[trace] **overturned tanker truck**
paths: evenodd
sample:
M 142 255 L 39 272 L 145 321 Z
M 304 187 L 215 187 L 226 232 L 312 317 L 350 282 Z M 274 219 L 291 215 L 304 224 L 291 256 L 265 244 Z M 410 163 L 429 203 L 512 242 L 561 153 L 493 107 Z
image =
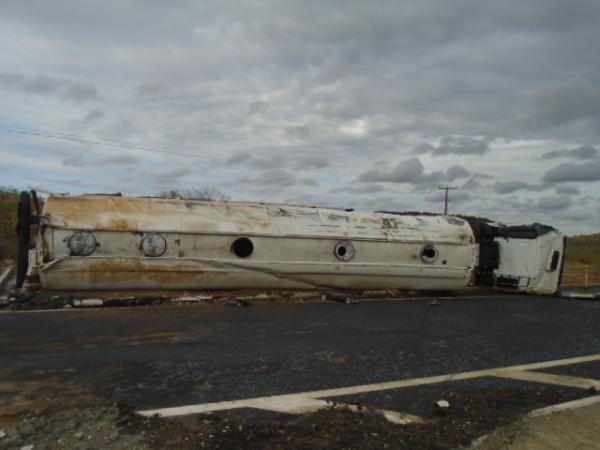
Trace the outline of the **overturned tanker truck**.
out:
M 35 193 L 22 192 L 19 208 L 19 234 L 18 283 L 50 290 L 181 289 L 366 289 L 461 290 L 470 284 L 488 284 L 500 289 L 539 294 L 553 294 L 559 285 L 564 255 L 564 236 L 555 229 L 546 225 L 505 226 L 444 215 L 420 215 L 379 212 L 370 213 L 282 204 L 184 200 L 114 195 L 49 195 L 40 211 Z

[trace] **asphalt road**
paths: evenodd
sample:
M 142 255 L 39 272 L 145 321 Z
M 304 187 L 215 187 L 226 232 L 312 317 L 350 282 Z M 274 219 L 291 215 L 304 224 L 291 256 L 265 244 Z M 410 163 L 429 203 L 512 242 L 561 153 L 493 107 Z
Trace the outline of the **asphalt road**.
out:
M 124 401 L 138 409 L 150 409 L 334 388 L 524 364 L 600 353 L 600 301 L 577 301 L 548 297 L 520 296 L 496 296 L 492 297 L 439 299 L 439 306 L 428 305 L 429 299 L 407 300 L 364 301 L 350 305 L 334 302 L 295 304 L 261 304 L 243 307 L 217 305 L 201 306 L 169 306 L 40 312 L 0 312 L 0 365 L 5 369 L 2 376 L 14 379 L 42 379 L 51 377 L 88 386 L 95 392 L 112 399 Z M 595 362 L 573 369 L 576 375 L 600 378 L 600 364 Z M 394 409 L 394 396 L 374 393 L 372 399 Z M 522 383 L 512 380 L 496 380 L 499 384 Z M 490 378 L 480 382 L 489 385 Z

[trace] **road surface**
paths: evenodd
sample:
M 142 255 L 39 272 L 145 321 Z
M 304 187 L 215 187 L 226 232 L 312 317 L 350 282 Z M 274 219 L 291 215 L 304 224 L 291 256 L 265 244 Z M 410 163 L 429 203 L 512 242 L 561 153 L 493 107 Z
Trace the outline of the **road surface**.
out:
M 196 306 L 167 306 L 0 313 L 0 365 L 5 379 L 57 379 L 82 385 L 107 398 L 125 402 L 137 410 L 159 410 L 190 405 L 220 404 L 216 410 L 247 409 L 249 405 L 235 401 L 329 390 L 325 396 L 276 397 L 275 403 L 288 399 L 292 404 L 278 409 L 272 402 L 263 409 L 284 412 L 320 403 L 314 397 L 351 404 L 358 402 L 387 410 L 420 415 L 443 389 L 492 389 L 543 383 L 550 388 L 576 390 L 587 388 L 592 379 L 600 379 L 600 301 L 577 301 L 548 297 L 502 295 L 497 297 L 441 298 L 433 306 L 430 299 L 361 301 L 356 304 L 325 302 L 297 304 L 258 304 L 246 307 L 218 305 Z M 489 373 L 485 370 L 550 361 L 546 367 L 523 367 L 513 374 Z M 455 381 L 430 377 L 470 372 L 476 375 L 451 376 Z M 407 386 L 402 380 L 425 379 Z M 401 383 L 394 386 L 376 387 L 389 382 Z

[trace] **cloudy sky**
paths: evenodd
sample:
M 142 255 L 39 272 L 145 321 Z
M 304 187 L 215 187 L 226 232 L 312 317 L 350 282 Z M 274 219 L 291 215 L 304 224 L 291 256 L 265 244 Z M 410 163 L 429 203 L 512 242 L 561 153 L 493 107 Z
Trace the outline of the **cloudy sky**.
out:
M 169 188 L 217 188 L 240 200 L 280 201 L 362 209 L 442 211 L 442 193 L 437 186 L 452 184 L 450 211 L 484 216 L 515 224 L 539 221 L 560 227 L 570 234 L 600 230 L 600 2 L 573 0 L 437 1 L 189 1 L 5 1 L 0 6 L 0 185 L 56 192 L 119 192 L 144 196 Z

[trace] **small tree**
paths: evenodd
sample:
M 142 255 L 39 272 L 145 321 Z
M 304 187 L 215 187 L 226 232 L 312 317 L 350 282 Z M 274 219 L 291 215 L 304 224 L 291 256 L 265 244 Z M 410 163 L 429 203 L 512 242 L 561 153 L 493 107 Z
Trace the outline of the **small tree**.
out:
M 215 201 L 228 200 L 229 196 L 216 188 L 203 188 L 201 189 L 171 189 L 163 191 L 157 194 L 158 197 L 172 199 L 197 200 Z

